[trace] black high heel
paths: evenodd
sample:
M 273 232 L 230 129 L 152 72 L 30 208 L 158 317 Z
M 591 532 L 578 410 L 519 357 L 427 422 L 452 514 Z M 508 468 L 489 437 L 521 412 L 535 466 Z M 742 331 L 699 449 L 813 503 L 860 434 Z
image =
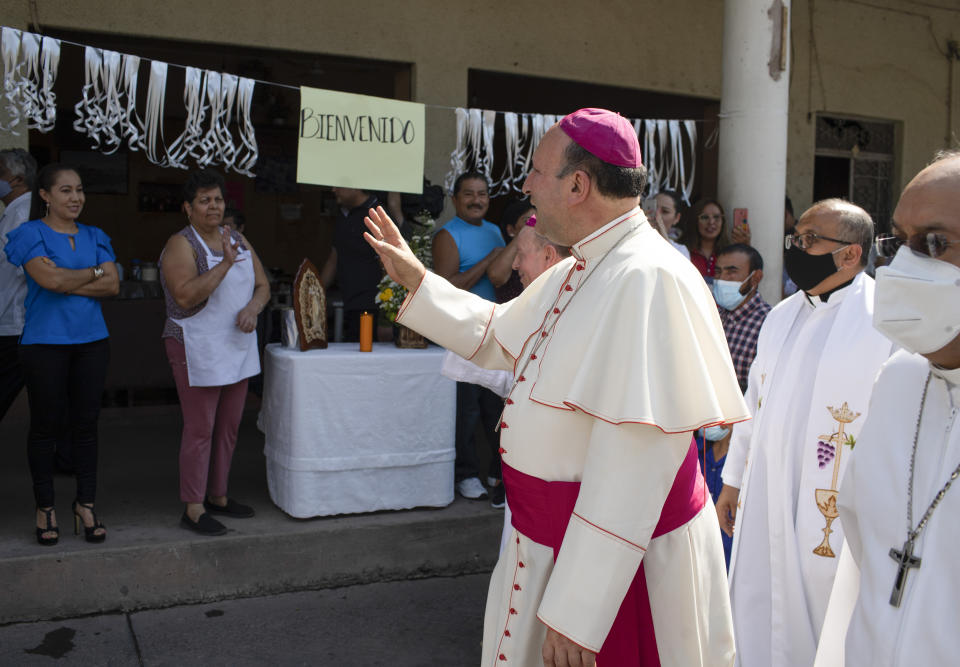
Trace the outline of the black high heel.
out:
M 84 504 L 74 500 L 72 506 L 74 517 L 75 535 L 79 535 L 81 526 L 83 527 L 85 541 L 92 543 L 101 543 L 105 541 L 106 536 L 106 532 L 98 534 L 94 531 L 105 528 L 104 524 L 99 521 L 95 512 L 92 504 Z M 91 512 L 93 519 L 93 526 L 89 526 L 84 525 L 82 518 L 78 511 L 78 507 L 83 507 Z
M 47 508 L 37 507 L 37 509 L 43 512 L 46 518 L 46 528 L 36 527 L 36 534 L 37 542 L 43 546 L 52 546 L 58 543 L 59 535 L 59 528 L 52 525 L 52 519 L 53 507 Z M 49 533 L 51 532 L 56 534 L 52 537 L 43 537 L 43 533 Z

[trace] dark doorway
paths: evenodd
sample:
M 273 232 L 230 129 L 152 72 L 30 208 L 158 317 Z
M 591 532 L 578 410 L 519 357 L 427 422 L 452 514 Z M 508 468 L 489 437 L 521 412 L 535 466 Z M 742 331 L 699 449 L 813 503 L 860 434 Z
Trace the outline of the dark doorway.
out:
M 814 201 L 830 198 L 837 198 L 850 199 L 850 159 L 841 157 L 816 156 L 814 172 L 814 191 L 813 195 Z

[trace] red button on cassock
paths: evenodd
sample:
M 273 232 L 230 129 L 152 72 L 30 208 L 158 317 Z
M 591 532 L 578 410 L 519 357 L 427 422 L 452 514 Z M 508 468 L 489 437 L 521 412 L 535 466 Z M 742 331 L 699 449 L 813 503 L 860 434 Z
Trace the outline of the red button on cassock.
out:
M 508 424 L 505 422 L 501 422 L 500 425 L 501 429 L 504 429 L 509 428 Z
M 505 655 L 504 654 L 500 654 L 499 656 L 499 660 L 502 661 L 507 661 L 507 659 Z
M 542 334 L 543 337 L 545 337 L 549 334 L 545 331 L 543 331 Z
M 507 637 L 511 637 L 511 632 L 510 634 L 509 630 L 505 630 L 504 632 L 504 636 Z
M 518 564 L 518 565 L 520 568 L 524 568 L 525 566 L 525 565 L 521 560 Z M 519 543 L 519 540 L 518 541 Z
M 511 405 L 515 403 L 514 402 L 512 399 L 508 398 L 507 398 L 505 402 L 507 405 Z
M 516 615 L 517 613 L 516 609 L 515 608 L 511 608 L 509 612 L 512 615 Z
M 576 270 L 580 271 L 584 270 L 584 266 L 581 264 L 577 264 L 576 266 Z
M 569 284 L 565 286 L 565 290 L 568 291 L 573 291 L 573 288 Z
M 521 588 L 518 584 L 514 584 L 514 590 L 519 591 L 521 590 Z
M 559 314 L 560 312 L 561 311 L 557 308 L 554 308 L 553 311 L 554 314 Z
M 533 360 L 537 359 L 537 355 L 535 354 L 531 354 L 530 359 Z
M 501 447 L 501 448 L 498 449 L 498 451 L 500 454 L 504 454 L 508 451 Z
M 522 375 L 520 376 L 519 376 L 517 380 L 518 382 L 522 382 L 525 381 L 525 377 Z

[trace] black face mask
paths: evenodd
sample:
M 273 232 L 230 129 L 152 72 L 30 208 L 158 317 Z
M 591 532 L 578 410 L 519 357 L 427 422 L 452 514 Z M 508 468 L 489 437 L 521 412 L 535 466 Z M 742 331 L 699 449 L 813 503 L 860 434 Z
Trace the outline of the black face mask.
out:
M 789 277 L 797 286 L 801 290 L 805 292 L 813 288 L 825 279 L 838 271 L 831 253 L 820 255 L 811 255 L 793 245 L 785 252 L 784 259 L 785 269 Z

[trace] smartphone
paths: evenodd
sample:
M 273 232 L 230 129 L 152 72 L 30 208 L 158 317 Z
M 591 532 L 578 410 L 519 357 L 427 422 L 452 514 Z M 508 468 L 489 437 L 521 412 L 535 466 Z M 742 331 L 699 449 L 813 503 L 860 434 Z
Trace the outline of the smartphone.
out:
M 748 208 L 735 208 L 733 212 L 733 222 L 734 228 L 745 227 L 748 225 Z

